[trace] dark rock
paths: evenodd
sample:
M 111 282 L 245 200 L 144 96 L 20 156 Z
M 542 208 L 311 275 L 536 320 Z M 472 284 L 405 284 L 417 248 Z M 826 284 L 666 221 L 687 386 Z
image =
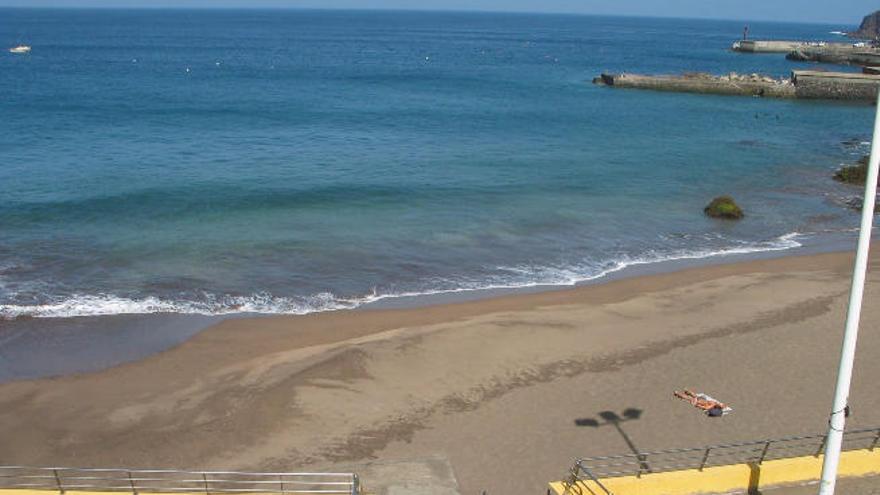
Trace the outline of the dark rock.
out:
M 857 31 L 849 33 L 849 36 L 856 38 L 867 39 L 874 39 L 880 36 L 880 11 L 877 11 L 864 17 L 862 23 Z
M 721 196 L 713 199 L 704 209 L 704 213 L 710 217 L 724 219 L 740 219 L 744 217 L 744 213 L 741 209 L 730 196 Z
M 869 155 L 866 155 L 858 160 L 857 164 L 844 166 L 839 169 L 834 175 L 834 180 L 848 184 L 859 185 L 863 186 L 867 178 Z
M 846 204 L 850 209 L 861 212 L 863 208 L 864 198 L 862 197 L 853 197 L 846 201 Z M 875 204 L 874 213 L 880 213 L 880 204 Z

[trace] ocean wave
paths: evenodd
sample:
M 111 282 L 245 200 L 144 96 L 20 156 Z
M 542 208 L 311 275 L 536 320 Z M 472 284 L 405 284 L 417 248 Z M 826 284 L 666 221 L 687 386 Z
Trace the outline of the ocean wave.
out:
M 290 314 L 294 315 L 351 308 L 357 307 L 359 303 L 337 298 L 329 293 L 321 293 L 305 298 L 286 298 L 263 294 L 248 296 L 222 296 L 206 295 L 204 300 L 169 300 L 151 297 L 137 299 L 122 297 L 110 294 L 88 295 L 77 294 L 63 299 L 59 301 L 36 305 L 0 305 L 0 318 L 11 319 L 22 317 L 50 318 L 65 317 L 168 313 L 202 315 L 224 315 L 244 313 L 263 314 Z
M 499 266 L 494 270 L 495 274 L 478 279 L 456 278 L 436 278 L 429 281 L 425 290 L 380 292 L 377 288 L 362 297 L 346 298 L 325 292 L 306 297 L 280 297 L 265 293 L 248 296 L 219 296 L 207 294 L 200 300 L 169 300 L 152 297 L 136 299 L 107 294 L 89 295 L 74 295 L 54 302 L 32 305 L 0 304 L 0 319 L 12 319 L 23 317 L 46 318 L 168 313 L 202 315 L 259 314 L 278 314 L 301 315 L 310 313 L 351 309 L 383 300 L 490 290 L 520 289 L 547 286 L 571 286 L 599 279 L 631 267 L 658 263 L 787 250 L 802 247 L 796 239 L 802 234 L 790 233 L 769 241 L 751 243 L 747 242 L 721 249 L 653 251 L 637 257 L 623 255 L 600 264 L 590 263 L 563 266 L 529 265 Z
M 607 267 L 594 274 L 586 274 L 581 270 L 569 268 L 555 269 L 549 270 L 545 267 L 539 267 L 532 273 L 541 274 L 549 283 L 535 283 L 534 286 L 547 285 L 574 285 L 599 279 L 631 267 L 667 262 L 704 259 L 718 257 L 766 252 L 780 251 L 802 247 L 801 243 L 795 240 L 803 234 L 793 232 L 770 241 L 751 243 L 744 242 L 739 245 L 722 249 L 687 250 L 683 249 L 666 252 L 652 251 L 638 257 L 630 257 L 625 255 L 609 263 Z M 517 267 L 518 270 L 529 272 L 528 267 Z

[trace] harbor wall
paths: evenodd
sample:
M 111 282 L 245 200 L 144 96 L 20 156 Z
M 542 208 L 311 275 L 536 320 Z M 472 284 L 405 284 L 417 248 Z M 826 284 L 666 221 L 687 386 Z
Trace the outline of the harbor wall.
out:
M 880 76 L 867 74 L 822 72 L 812 71 L 794 71 L 792 78 L 797 98 L 810 99 L 856 100 L 869 101 L 875 101 L 880 87 Z
M 793 50 L 786 55 L 786 59 L 797 61 L 806 61 L 837 64 L 858 65 L 876 65 L 880 64 L 880 53 L 876 50 L 863 47 L 857 47 L 849 46 L 844 48 L 824 47 L 800 47 Z
M 793 85 L 780 82 L 731 80 L 723 78 L 707 77 L 663 76 L 649 76 L 629 74 L 612 75 L 604 74 L 594 82 L 616 87 L 627 88 L 646 89 L 660 91 L 683 92 L 709 94 L 789 98 L 794 98 L 796 94 Z
M 852 48 L 852 43 L 825 43 L 821 45 L 814 43 L 802 41 L 778 40 L 738 40 L 733 43 L 732 50 L 747 53 L 788 53 L 800 49 L 808 49 L 812 47 L 820 48 L 825 47 L 829 49 L 843 49 Z
M 786 79 L 773 79 L 756 75 L 750 76 L 711 76 L 707 75 L 657 76 L 630 74 L 603 74 L 595 79 L 593 83 L 616 87 L 675 92 L 762 97 L 810 99 L 845 100 L 872 102 L 876 100 L 880 83 L 880 76 L 869 74 L 813 71 L 794 71 L 790 80 Z
M 734 51 L 749 53 L 788 53 L 803 45 L 803 42 L 795 41 L 770 41 L 748 40 L 735 41 L 732 47 Z

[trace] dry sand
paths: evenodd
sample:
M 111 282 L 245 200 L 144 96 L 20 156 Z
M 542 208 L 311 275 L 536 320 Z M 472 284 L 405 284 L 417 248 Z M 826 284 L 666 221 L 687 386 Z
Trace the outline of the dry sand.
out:
M 575 420 L 598 417 L 598 412 L 640 408 L 642 416 L 621 426 L 639 449 L 644 450 L 823 432 L 830 407 L 851 272 L 851 255 L 838 253 L 706 267 L 567 290 L 416 309 L 347 311 L 295 317 L 254 318 L 224 321 L 177 347 L 144 360 L 91 374 L 0 384 L 0 464 L 258 469 L 287 470 L 349 466 L 368 461 L 444 456 L 450 460 L 463 493 L 544 494 L 547 481 L 562 478 L 575 457 L 629 452 L 621 434 L 612 427 L 580 427 Z M 877 259 L 871 265 L 851 402 L 850 427 L 880 426 L 880 399 L 875 381 L 880 375 L 880 281 Z M 731 404 L 736 412 L 722 419 L 710 419 L 671 397 L 674 389 L 688 386 L 705 391 Z

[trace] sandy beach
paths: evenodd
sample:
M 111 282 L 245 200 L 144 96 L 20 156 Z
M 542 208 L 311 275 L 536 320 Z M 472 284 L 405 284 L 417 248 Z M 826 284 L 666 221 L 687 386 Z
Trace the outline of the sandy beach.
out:
M 546 491 L 546 482 L 563 476 L 575 457 L 629 452 L 623 437 L 612 427 L 578 427 L 577 419 L 598 418 L 599 412 L 639 408 L 642 416 L 621 426 L 637 448 L 646 450 L 824 432 L 830 404 L 848 293 L 852 259 L 850 253 L 833 253 L 696 268 L 572 289 L 413 309 L 343 311 L 302 316 L 224 320 L 174 348 L 139 361 L 88 374 L 0 384 L 0 464 L 299 470 L 355 467 L 361 464 L 442 456 L 451 462 L 462 493 L 537 494 Z M 880 375 L 880 310 L 876 303 L 880 287 L 880 257 L 871 263 L 848 427 L 880 426 L 880 401 L 873 380 Z M 672 391 L 683 386 L 705 391 L 735 407 L 733 415 L 712 420 L 672 397 Z

